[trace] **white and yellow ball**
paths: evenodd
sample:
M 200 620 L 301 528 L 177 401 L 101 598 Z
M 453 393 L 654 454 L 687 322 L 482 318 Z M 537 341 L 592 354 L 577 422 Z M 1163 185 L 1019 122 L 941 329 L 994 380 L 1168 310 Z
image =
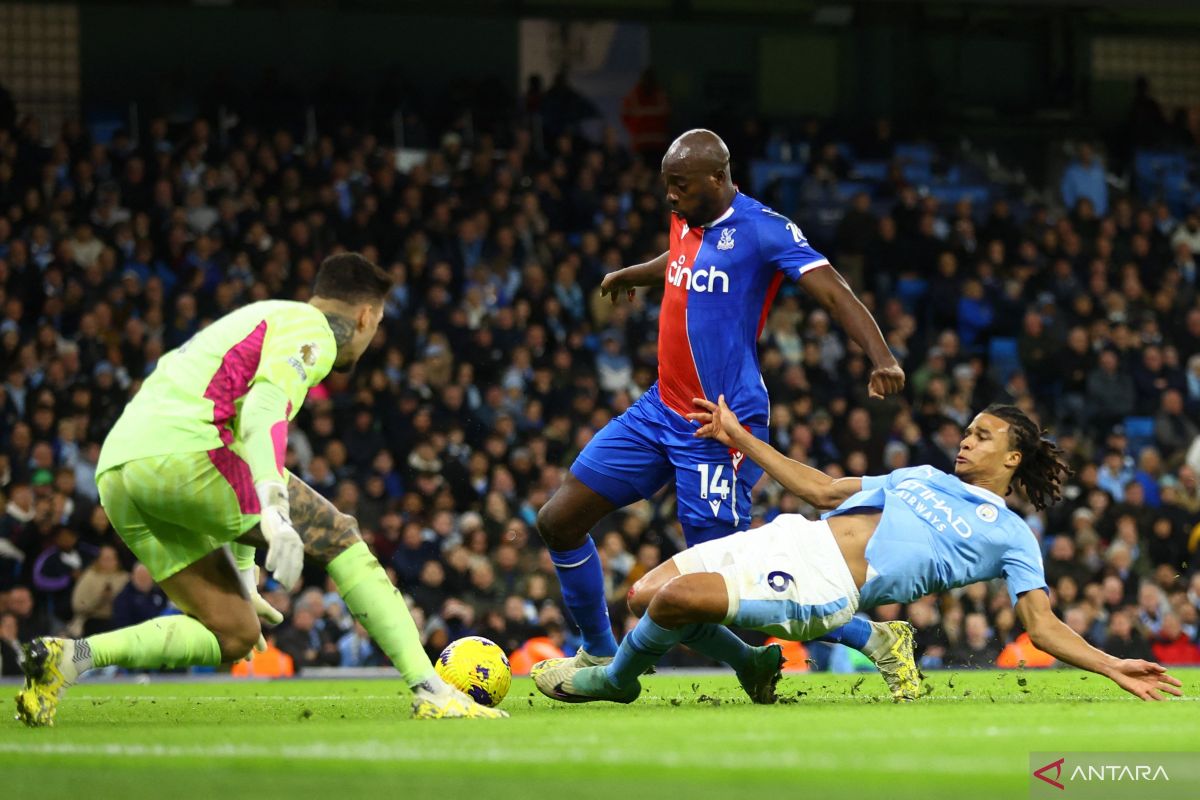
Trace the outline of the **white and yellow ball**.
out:
M 508 659 L 502 648 L 486 638 L 474 636 L 459 639 L 451 643 L 442 651 L 435 664 L 436 671 L 445 681 L 470 696 L 478 703 L 491 707 L 498 706 L 508 692 L 511 684 L 511 671 Z

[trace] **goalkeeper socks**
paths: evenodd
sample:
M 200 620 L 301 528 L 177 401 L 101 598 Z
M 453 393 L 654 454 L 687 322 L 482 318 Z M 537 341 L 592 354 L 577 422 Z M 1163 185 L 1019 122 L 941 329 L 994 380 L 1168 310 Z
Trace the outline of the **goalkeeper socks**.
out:
M 817 641 L 844 644 L 860 651 L 864 650 L 872 633 L 872 628 L 869 621 L 860 617 L 854 617 L 844 625 L 828 632 L 822 636 L 817 638 Z
M 751 647 L 725 626 L 717 624 L 700 624 L 692 627 L 697 629 L 693 635 L 683 639 L 681 643 L 698 652 L 713 659 L 725 663 L 737 672 L 747 666 L 753 651 Z
M 171 615 L 152 619 L 140 624 L 92 636 L 76 643 L 76 660 L 83 656 L 82 648 L 89 649 L 93 667 L 117 666 L 130 669 L 177 668 L 191 666 L 218 666 L 222 661 L 220 646 L 215 635 L 195 618 L 181 615 Z
M 605 669 L 608 680 L 616 687 L 624 687 L 634 681 L 650 667 L 657 663 L 667 651 L 684 640 L 696 636 L 703 624 L 692 624 L 674 629 L 664 628 L 655 623 L 647 613 L 639 621 L 637 625 L 623 640 L 613 660 Z
M 583 545 L 573 550 L 563 551 L 550 550 L 550 554 L 560 581 L 564 603 L 573 620 L 580 629 L 584 640 L 584 649 L 592 656 L 613 656 L 617 651 L 617 644 L 613 634 L 604 589 L 604 578 L 599 556 L 592 537 L 588 535 Z
M 424 651 L 420 636 L 404 599 L 399 590 L 392 584 L 380 563 L 371 553 L 364 542 L 359 541 L 333 559 L 327 568 L 354 619 L 361 623 L 391 661 L 410 687 L 426 682 L 436 673 Z

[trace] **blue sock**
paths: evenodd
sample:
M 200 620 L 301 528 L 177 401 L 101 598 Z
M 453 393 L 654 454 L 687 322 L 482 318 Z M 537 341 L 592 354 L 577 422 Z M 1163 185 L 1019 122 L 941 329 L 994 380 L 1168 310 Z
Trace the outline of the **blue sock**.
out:
M 873 629 L 868 621 L 860 617 L 853 617 L 850 621 L 840 627 L 830 631 L 816 639 L 820 641 L 844 644 L 860 651 L 864 650 L 871 635 Z
M 566 609 L 582 632 L 585 651 L 594 656 L 613 656 L 617 651 L 617 644 L 613 634 L 604 591 L 603 574 L 599 556 L 593 540 L 589 534 L 583 545 L 575 549 L 566 551 L 550 551 L 552 561 L 556 568 Z
M 609 682 L 618 687 L 626 686 L 643 674 L 647 668 L 657 663 L 667 651 L 685 639 L 695 635 L 700 625 L 694 624 L 675 629 L 667 629 L 657 625 L 647 613 L 639 621 L 636 627 L 625 636 L 612 662 L 605 669 Z
M 725 626 L 717 624 L 701 624 L 696 626 L 695 634 L 683 639 L 683 644 L 700 653 L 730 666 L 736 671 L 746 666 L 752 651 L 750 646 Z

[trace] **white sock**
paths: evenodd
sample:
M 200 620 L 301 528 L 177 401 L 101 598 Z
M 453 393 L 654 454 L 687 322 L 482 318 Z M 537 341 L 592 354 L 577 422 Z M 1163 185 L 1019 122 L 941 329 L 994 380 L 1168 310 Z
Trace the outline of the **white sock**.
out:
M 444 697 L 457 691 L 456 689 L 445 682 L 435 671 L 430 674 L 425 680 L 411 687 L 415 694 L 419 694 L 436 697 Z
M 882 655 L 886 647 L 891 643 L 892 639 L 891 633 L 886 623 L 874 621 L 868 621 L 872 628 L 872 632 L 862 652 L 874 661 L 877 660 L 877 655 Z

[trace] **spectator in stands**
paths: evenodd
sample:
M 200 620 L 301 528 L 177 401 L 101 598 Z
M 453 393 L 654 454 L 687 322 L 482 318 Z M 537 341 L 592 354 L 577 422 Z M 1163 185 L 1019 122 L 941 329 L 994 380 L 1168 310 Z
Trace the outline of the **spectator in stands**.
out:
M 130 573 L 130 579 L 123 589 L 117 594 L 113 604 L 111 627 L 115 629 L 132 626 L 161 615 L 167 609 L 167 600 L 164 593 L 154 582 L 147 568 L 139 562 L 134 565 Z
M 1140 630 L 1132 622 L 1131 614 L 1127 611 L 1119 610 L 1110 615 L 1108 628 L 1105 641 L 1105 650 L 1116 658 L 1127 658 L 1151 660 L 1156 657 L 1152 652 L 1149 644 Z
M 974 668 L 975 669 L 993 666 L 1002 649 L 991 635 L 986 616 L 978 612 L 965 615 L 964 634 L 962 640 L 948 651 L 944 661 L 944 667 Z
M 962 295 L 958 302 L 958 333 L 962 346 L 970 352 L 976 349 L 980 340 L 992 325 L 995 318 L 994 306 L 986 296 L 981 281 L 974 279 L 963 282 Z
M 81 574 L 74 587 L 70 603 L 74 614 L 70 628 L 75 635 L 89 636 L 112 629 L 113 604 L 129 580 L 129 574 L 121 567 L 116 548 L 108 545 L 99 548 L 97 557 Z
M 1153 639 L 1151 647 L 1155 660 L 1165 665 L 1180 664 L 1200 664 L 1200 646 L 1191 640 L 1183 630 L 1179 616 L 1171 611 L 1163 615 L 1161 627 Z
M 298 606 L 285 626 L 276 632 L 275 638 L 278 648 L 291 657 L 296 668 L 320 666 L 337 666 L 340 658 L 338 643 L 325 632 L 324 626 L 318 625 L 319 619 L 310 608 Z
M 1079 201 L 1083 199 L 1087 200 L 1095 214 L 1103 218 L 1108 212 L 1108 190 L 1105 169 L 1090 143 L 1084 142 L 1079 144 L 1076 158 L 1070 162 L 1063 175 L 1060 186 L 1061 199 L 1068 209 L 1077 210 Z
M 355 621 L 352 630 L 342 635 L 337 643 L 337 647 L 340 659 L 340 667 L 372 667 L 382 665 L 383 661 L 381 654 L 361 624 Z
M 79 541 L 79 534 L 68 526 L 59 526 L 55 531 L 52 542 L 36 559 L 33 566 L 32 580 L 39 602 L 62 624 L 72 618 L 71 598 L 75 583 L 83 570 L 85 555 Z
M 645 68 L 635 85 L 622 100 L 621 118 L 629 136 L 633 151 L 651 162 L 661 157 L 669 140 L 669 130 L 671 109 L 669 99 L 665 90 L 658 81 L 655 71 L 651 68 Z
M 1136 391 L 1133 379 L 1126 373 L 1120 370 L 1119 356 L 1114 349 L 1106 349 L 1100 353 L 1096 368 L 1089 374 L 1086 385 L 1086 400 L 1089 413 L 1089 422 L 1094 432 L 1098 434 L 1111 429 L 1127 416 L 1134 412 L 1136 401 Z
M 264 113 L 260 130 L 231 130 L 227 147 L 155 118 L 136 156 L 58 142 L 63 170 L 85 188 L 63 208 L 22 154 L 41 152 L 28 128 L 16 131 L 19 164 L 0 147 L 0 175 L 14 174 L 16 193 L 0 196 L 0 577 L 0 589 L 31 586 L 33 566 L 61 526 L 76 531 L 79 545 L 114 546 L 126 569 L 134 563 L 95 504 L 95 459 L 110 422 L 163 354 L 222 311 L 262 297 L 305 299 L 313 265 L 336 247 L 363 248 L 398 277 L 382 333 L 354 375 L 335 375 L 313 391 L 291 426 L 286 463 L 359 517 L 364 537 L 412 596 L 431 650 L 462 629 L 495 631 L 515 648 L 537 633 L 561 637 L 557 590 L 542 549 L 528 542 L 528 522 L 558 483 L 574 451 L 653 383 L 657 301 L 598 303 L 597 284 L 606 272 L 662 253 L 665 209 L 655 178 L 609 136 L 594 143 L 572 133 L 541 138 L 522 125 L 476 121 L 471 136 L 407 114 L 426 141 L 446 143 L 403 171 L 369 130 L 320 131 L 315 143 L 299 144 Z M 771 437 L 795 458 L 842 471 L 922 463 L 950 469 L 964 418 L 998 396 L 1034 412 L 1070 452 L 1077 470 L 1061 512 L 1036 514 L 1016 495 L 1007 499 L 1035 528 L 1054 534 L 1046 564 L 1060 612 L 1091 603 L 1109 613 L 1135 607 L 1141 585 L 1172 583 L 1153 567 L 1183 559 L 1175 573 L 1188 586 L 1200 514 L 1200 439 L 1193 430 L 1200 404 L 1200 320 L 1188 210 L 1118 197 L 1107 210 L 1090 198 L 1067 215 L 1005 202 L 995 186 L 987 221 L 978 225 L 970 201 L 947 210 L 909 184 L 896 164 L 891 185 L 871 187 L 874 199 L 898 201 L 874 223 L 868 193 L 849 201 L 829 196 L 796 214 L 844 220 L 834 247 L 863 249 L 865 296 L 911 378 L 908 393 L 885 404 L 869 403 L 859 390 L 862 361 L 839 327 L 813 314 L 812 301 L 785 284 L 765 321 L 761 365 L 774 402 Z M 615 627 L 627 624 L 619 598 L 629 583 L 679 546 L 670 496 L 615 515 L 600 531 Z M 348 620 L 336 610 L 270 587 L 263 593 L 290 617 L 306 610 L 337 646 Z M 916 605 L 901 614 L 933 616 L 930 651 L 964 641 L 962 606 L 948 595 L 942 616 Z M 1014 637 L 991 588 L 971 590 L 971 607 L 991 616 L 997 644 Z M 754 495 L 754 519 L 802 508 L 768 481 Z M 813 121 L 813 164 L 836 179 L 838 144 Z M 1156 416 L 1153 442 L 1110 434 L 1133 412 Z M 1018 337 L 1017 370 L 989 363 L 991 338 Z M 24 604 L 23 627 L 55 627 L 44 599 Z M 571 130 L 570 101 L 556 89 L 551 126 Z M 1159 449 L 1158 464 L 1131 466 L 1146 443 Z M 1176 610 L 1185 632 L 1200 590 Z M 975 296 L 960 315 L 960 299 L 967 284 Z
M 18 585 L 8 592 L 4 610 L 11 614 L 16 620 L 19 639 L 24 642 L 34 638 L 51 634 L 57 630 L 52 618 L 46 610 L 35 606 L 33 594 L 27 587 Z
M 1184 454 L 1188 445 L 1200 434 L 1200 428 L 1191 415 L 1185 413 L 1183 394 L 1179 389 L 1171 388 L 1162 393 L 1159 409 L 1155 419 L 1155 441 L 1164 453 Z
M 1180 248 L 1185 247 L 1192 257 L 1200 256 L 1200 213 L 1192 212 L 1187 215 L 1183 223 L 1176 228 L 1170 240 L 1172 248 Z

